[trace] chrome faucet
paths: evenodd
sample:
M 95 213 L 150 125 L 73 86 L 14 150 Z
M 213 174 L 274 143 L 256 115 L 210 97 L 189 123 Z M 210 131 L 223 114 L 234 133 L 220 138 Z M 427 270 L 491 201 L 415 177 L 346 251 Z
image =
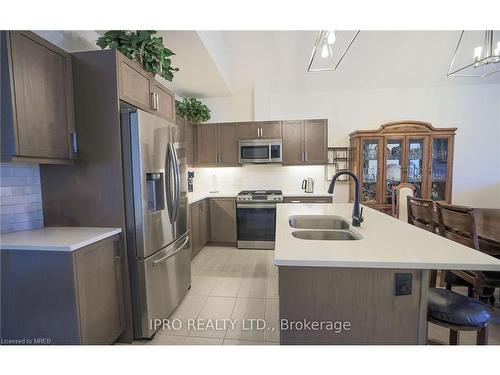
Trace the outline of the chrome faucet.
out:
M 359 226 L 363 221 L 363 217 L 362 215 L 363 211 L 363 207 L 360 211 L 359 194 L 359 180 L 355 174 L 349 171 L 340 171 L 333 176 L 331 183 L 328 190 L 328 194 L 333 194 L 334 190 L 335 183 L 337 178 L 342 175 L 348 175 L 353 178 L 355 186 L 355 195 L 352 214 L 352 226 Z

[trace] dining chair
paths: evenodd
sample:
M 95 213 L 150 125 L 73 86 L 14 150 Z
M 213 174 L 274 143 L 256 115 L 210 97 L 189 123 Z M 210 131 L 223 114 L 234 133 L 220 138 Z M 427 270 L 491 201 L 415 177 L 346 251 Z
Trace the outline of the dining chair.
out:
M 436 231 L 436 227 L 434 217 L 434 201 L 413 197 L 411 196 L 407 196 L 407 203 L 408 223 L 416 226 L 422 229 L 435 233 Z
M 437 218 L 439 229 L 439 234 L 444 237 L 472 248 L 476 250 L 481 251 L 476 227 L 475 212 L 474 208 L 448 204 L 440 202 L 436 202 L 437 212 Z M 494 294 L 495 288 L 500 287 L 500 272 L 490 271 L 467 271 L 454 270 L 445 272 L 445 282 L 447 290 L 451 290 L 453 285 L 463 286 L 467 287 L 469 296 L 477 295 L 480 300 L 494 304 L 495 299 Z
M 392 192 L 392 215 L 397 218 L 406 222 L 408 221 L 408 216 L 407 205 L 404 203 L 409 196 L 414 196 L 417 188 L 413 185 L 408 183 L 401 183 L 391 188 Z
M 408 223 L 430 232 L 436 233 L 436 230 L 434 216 L 434 202 L 430 200 L 427 200 L 411 196 L 407 196 L 407 203 Z M 431 287 L 435 287 L 437 280 L 437 270 L 431 270 L 430 274 L 429 285 Z

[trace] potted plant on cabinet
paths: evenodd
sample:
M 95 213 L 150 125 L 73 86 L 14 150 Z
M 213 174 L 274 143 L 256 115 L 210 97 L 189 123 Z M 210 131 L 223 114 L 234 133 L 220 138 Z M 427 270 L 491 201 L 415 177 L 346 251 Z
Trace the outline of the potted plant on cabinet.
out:
M 106 32 L 104 35 L 98 38 L 96 44 L 103 49 L 107 47 L 118 50 L 130 59 L 136 61 L 141 64 L 146 71 L 159 75 L 169 81 L 172 81 L 175 72 L 179 71 L 179 68 L 175 68 L 171 66 L 171 56 L 176 54 L 164 46 L 162 37 L 158 37 L 154 35 L 158 31 L 150 30 L 139 30 L 135 31 L 121 30 L 112 30 Z

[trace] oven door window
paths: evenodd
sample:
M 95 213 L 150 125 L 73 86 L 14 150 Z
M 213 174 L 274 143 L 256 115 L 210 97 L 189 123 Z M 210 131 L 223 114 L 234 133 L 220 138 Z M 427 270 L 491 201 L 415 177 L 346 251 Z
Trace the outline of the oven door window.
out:
M 264 159 L 268 160 L 269 158 L 269 146 L 265 145 L 261 146 L 241 146 L 240 149 L 240 153 L 241 159 L 254 160 L 260 159 Z
M 247 208 L 237 207 L 238 229 L 238 240 L 243 241 L 275 241 L 276 207 L 262 208 Z

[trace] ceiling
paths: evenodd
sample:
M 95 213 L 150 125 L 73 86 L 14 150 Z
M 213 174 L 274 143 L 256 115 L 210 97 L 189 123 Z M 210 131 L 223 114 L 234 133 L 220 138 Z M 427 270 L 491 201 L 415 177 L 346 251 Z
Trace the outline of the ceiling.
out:
M 174 66 L 181 67 L 171 86 L 177 94 L 202 97 L 241 95 L 252 95 L 255 82 L 265 80 L 272 92 L 323 91 L 447 86 L 492 83 L 500 84 L 500 73 L 484 78 L 447 78 L 446 74 L 460 33 L 456 31 L 361 31 L 336 72 L 307 72 L 307 63 L 318 31 L 165 31 L 165 44 L 177 54 L 172 58 Z

